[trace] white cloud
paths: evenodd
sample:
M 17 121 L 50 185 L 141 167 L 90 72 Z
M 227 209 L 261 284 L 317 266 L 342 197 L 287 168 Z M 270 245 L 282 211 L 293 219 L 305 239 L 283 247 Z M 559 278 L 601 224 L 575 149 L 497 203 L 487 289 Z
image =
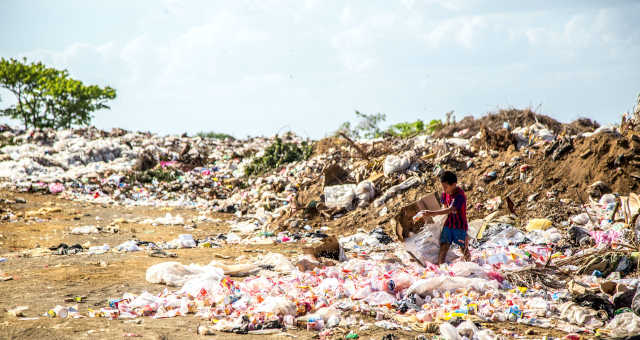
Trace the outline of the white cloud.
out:
M 400 3 L 349 2 L 343 5 L 318 1 L 185 2 L 169 0 L 152 9 L 136 23 L 144 29 L 122 41 L 82 41 L 52 50 L 28 49 L 23 54 L 70 70 L 74 76 L 86 81 L 115 87 L 119 94 L 109 113 L 98 113 L 95 123 L 102 127 L 121 126 L 132 129 L 149 129 L 162 132 L 180 132 L 186 130 L 214 129 L 239 135 L 273 133 L 286 123 L 317 138 L 351 116 L 354 109 L 388 113 L 392 120 L 409 120 L 425 114 L 436 115 L 454 108 L 461 114 L 478 113 L 501 104 L 523 105 L 543 101 L 554 113 L 570 115 L 567 110 L 607 112 L 608 107 L 619 107 L 623 93 L 640 90 L 630 88 L 634 77 L 640 77 L 636 60 L 640 59 L 640 29 L 628 22 L 634 18 L 631 8 L 582 8 L 554 11 L 553 7 L 530 10 L 509 8 L 481 9 L 477 2 L 404 0 Z M 564 91 L 580 92 L 579 83 L 587 81 L 607 87 L 613 78 L 621 94 L 597 101 L 578 103 L 563 100 L 555 94 Z M 595 98 L 600 88 L 594 85 L 582 97 Z M 628 68 L 623 75 L 618 68 Z

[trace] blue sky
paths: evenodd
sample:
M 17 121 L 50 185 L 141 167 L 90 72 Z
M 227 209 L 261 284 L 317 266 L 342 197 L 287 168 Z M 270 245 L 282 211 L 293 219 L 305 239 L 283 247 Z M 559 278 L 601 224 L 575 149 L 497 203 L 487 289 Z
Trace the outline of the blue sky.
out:
M 309 0 L 201 1 L 70 1 L 4 0 L 0 14 L 0 57 L 27 57 L 69 70 L 73 76 L 88 83 L 114 86 L 119 93 L 110 110 L 97 112 L 94 124 L 101 128 L 119 127 L 165 133 L 212 131 L 229 133 L 241 138 L 250 135 L 270 135 L 285 130 L 294 130 L 304 136 L 319 138 L 336 129 L 344 121 L 354 119 L 354 109 L 366 113 L 386 112 L 389 123 L 444 118 L 444 112 L 454 109 L 458 118 L 508 107 L 539 107 L 541 112 L 566 122 L 585 115 L 602 123 L 618 121 L 622 113 L 631 109 L 640 90 L 640 1 L 411 1 L 313 1 Z M 1 106 L 12 102 L 11 95 L 0 91 Z

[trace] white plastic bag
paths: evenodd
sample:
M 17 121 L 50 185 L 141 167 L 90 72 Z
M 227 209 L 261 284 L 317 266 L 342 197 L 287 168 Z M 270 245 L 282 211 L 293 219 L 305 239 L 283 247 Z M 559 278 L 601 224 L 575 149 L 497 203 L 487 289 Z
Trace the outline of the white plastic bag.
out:
M 416 280 L 407 290 L 405 294 L 408 295 L 414 293 L 421 296 L 425 296 L 434 290 L 453 290 L 463 288 L 472 289 L 480 292 L 484 292 L 488 290 L 497 290 L 499 286 L 498 282 L 494 280 L 487 280 L 479 278 L 451 277 L 441 276 L 437 276 L 429 278 Z
M 486 269 L 474 262 L 456 262 L 451 264 L 449 268 L 456 276 L 472 278 L 479 278 L 488 279 L 488 273 L 487 269 Z
M 617 315 L 604 327 L 612 337 L 619 338 L 631 336 L 640 334 L 640 317 L 631 312 L 627 312 L 625 313 L 621 313 Z
M 269 253 L 261 257 L 256 264 L 259 265 L 266 265 L 273 266 L 273 270 L 277 272 L 284 273 L 290 273 L 297 269 L 289 260 L 287 257 L 279 253 Z
M 385 159 L 383 166 L 383 171 L 385 176 L 387 177 L 393 173 L 402 171 L 406 169 L 410 166 L 410 161 L 408 157 L 404 157 L 395 155 L 388 155 Z
M 94 226 L 83 226 L 79 227 L 76 227 L 72 229 L 70 233 L 76 235 L 85 235 L 95 233 L 99 233 L 99 230 Z
M 440 323 L 439 331 L 440 329 L 440 334 L 444 339 L 449 340 L 460 340 L 460 336 L 459 336 L 456 328 L 452 325 L 449 323 L 445 322 L 441 324 Z
M 142 250 L 138 246 L 136 241 L 134 240 L 129 240 L 117 246 L 115 249 L 119 251 L 132 252 Z
M 378 292 L 374 292 L 367 296 L 364 300 L 366 302 L 371 306 L 386 305 L 392 304 L 396 302 L 396 298 L 392 295 L 384 291 L 376 291 Z
M 361 181 L 357 186 L 355 191 L 359 202 L 359 206 L 362 207 L 368 205 L 372 201 L 375 196 L 375 188 L 372 182 L 368 181 Z
M 375 207 L 379 207 L 383 205 L 386 201 L 397 194 L 410 188 L 421 183 L 420 177 L 414 176 L 397 185 L 393 186 L 386 191 L 382 196 L 375 200 L 374 205 Z
M 463 322 L 456 328 L 459 335 L 467 338 L 470 339 L 474 338 L 474 336 L 478 333 L 478 329 L 472 321 L 467 320 Z
M 355 193 L 356 185 L 352 184 L 346 184 L 344 185 L 340 185 L 325 187 L 324 189 L 325 201 L 325 205 L 329 208 L 338 208 L 336 209 L 344 208 L 350 211 L 353 207 L 353 201 L 355 197 Z
M 421 230 L 416 234 L 405 239 L 404 244 L 406 250 L 414 256 L 418 258 L 422 263 L 430 262 L 431 263 L 437 263 L 440 247 L 439 242 L 442 228 L 446 219 L 445 215 L 433 217 L 434 223 L 430 224 L 425 224 Z M 447 261 L 450 261 L 456 258 L 455 252 L 449 251 L 447 255 Z
M 595 329 L 604 326 L 604 322 L 598 318 L 598 313 L 594 310 L 590 308 L 583 307 L 573 302 L 568 301 L 558 307 L 561 313 L 561 317 L 567 321 L 573 324 L 583 326 L 591 329 Z
M 224 272 L 222 269 L 211 266 L 202 266 L 193 264 L 186 266 L 178 262 L 170 261 L 156 264 L 148 268 L 146 274 L 146 280 L 151 283 L 159 283 L 171 286 L 181 286 L 193 278 L 198 277 L 205 278 L 209 277 L 220 280 L 224 277 Z
M 256 312 L 269 313 L 279 316 L 291 315 L 295 316 L 297 312 L 297 308 L 295 303 L 281 296 L 273 297 L 275 296 L 268 296 L 261 304 L 256 307 Z

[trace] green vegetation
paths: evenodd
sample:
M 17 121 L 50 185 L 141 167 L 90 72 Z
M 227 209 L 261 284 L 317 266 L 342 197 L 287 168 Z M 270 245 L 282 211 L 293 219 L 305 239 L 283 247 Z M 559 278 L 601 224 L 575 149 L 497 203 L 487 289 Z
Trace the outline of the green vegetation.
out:
M 96 85 L 85 86 L 81 81 L 70 78 L 67 70 L 59 70 L 45 66 L 40 62 L 28 64 L 26 58 L 22 60 L 0 58 L 0 88 L 6 89 L 16 97 L 17 103 L 0 110 L 0 115 L 21 121 L 25 128 L 70 128 L 75 125 L 90 125 L 92 118 L 92 112 L 102 109 L 109 109 L 106 103 L 116 97 L 116 91 L 109 86 L 102 88 Z
M 393 125 L 388 128 L 386 132 L 391 135 L 405 138 L 411 136 L 416 135 L 425 131 L 425 126 L 423 120 L 418 120 L 413 123 L 403 122 Z
M 336 132 L 336 135 L 342 133 L 351 138 L 366 138 L 368 139 L 381 137 L 383 135 L 383 131 L 379 125 L 386 120 L 386 115 L 381 113 L 373 114 L 370 115 L 364 114 L 356 110 L 355 115 L 361 119 L 356 126 L 352 128 L 350 122 L 344 122 Z
M 420 118 L 414 122 L 402 122 L 392 125 L 385 130 L 380 129 L 380 124 L 386 120 L 386 115 L 381 113 L 369 115 L 356 111 L 356 116 L 361 119 L 354 128 L 350 122 L 344 122 L 334 134 L 335 135 L 343 134 L 352 139 L 365 138 L 378 138 L 384 136 L 392 136 L 405 138 L 414 136 L 422 133 L 431 134 L 445 127 L 441 119 L 437 119 L 431 120 L 427 126 Z
M 219 133 L 211 131 L 210 132 L 206 132 L 202 131 L 204 132 L 199 132 L 195 135 L 202 138 L 217 139 L 223 139 L 221 140 L 228 139 L 234 140 L 236 139 L 232 136 L 228 134 L 223 133 Z
M 266 148 L 263 156 L 254 158 L 250 164 L 245 169 L 246 176 L 259 175 L 288 163 L 304 160 L 307 160 L 311 155 L 313 151 L 313 145 L 303 141 L 299 146 L 297 143 L 283 143 L 282 139 L 277 136 L 275 140 L 270 146 Z

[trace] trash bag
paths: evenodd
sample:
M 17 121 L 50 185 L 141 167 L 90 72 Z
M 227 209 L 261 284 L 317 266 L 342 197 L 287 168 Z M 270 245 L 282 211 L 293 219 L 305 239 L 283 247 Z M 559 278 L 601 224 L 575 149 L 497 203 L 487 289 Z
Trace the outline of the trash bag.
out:
M 146 272 L 146 280 L 151 283 L 158 283 L 165 284 L 169 286 L 181 286 L 191 279 L 199 276 L 204 277 L 211 277 L 217 279 L 219 282 L 224 276 L 224 272 L 222 269 L 211 266 L 202 266 L 193 264 L 186 266 L 178 262 L 171 261 L 156 264 L 148 268 Z
M 343 208 L 349 210 L 353 209 L 353 202 L 355 195 L 356 185 L 352 184 L 346 184 L 344 185 L 339 185 L 327 187 L 324 188 L 325 204 L 328 208 L 334 208 L 339 209 Z
M 633 299 L 635 295 L 636 291 L 632 289 L 628 290 L 626 290 L 618 292 L 613 296 L 613 299 L 614 309 L 617 310 L 621 308 L 630 308 L 632 305 Z
M 363 207 L 367 205 L 372 201 L 375 196 L 375 188 L 373 183 L 369 181 L 363 181 L 358 184 L 355 190 L 355 192 L 359 202 L 359 207 Z
M 440 276 L 425 279 L 421 279 L 414 282 L 407 290 L 404 294 L 416 294 L 423 297 L 434 290 L 453 290 L 463 288 L 475 290 L 479 292 L 484 292 L 488 290 L 497 290 L 499 286 L 498 282 L 494 280 L 488 280 L 477 278 L 451 277 Z
M 585 229 L 577 226 L 572 226 L 568 231 L 569 238 L 572 245 L 576 247 L 587 246 L 593 244 L 593 239 Z
M 473 339 L 476 334 L 478 333 L 478 329 L 477 326 L 471 321 L 467 320 L 458 325 L 457 330 L 458 334 L 469 339 Z
M 599 328 L 605 325 L 602 319 L 602 315 L 599 315 L 598 312 L 593 309 L 581 306 L 573 302 L 569 301 L 559 306 L 560 314 L 562 318 L 570 323 L 577 325 L 583 326 L 592 329 Z
M 429 224 L 425 224 L 423 228 L 416 234 L 405 239 L 404 243 L 405 249 L 422 263 L 435 263 L 438 259 L 440 246 L 439 244 L 440 236 L 446 216 L 437 216 L 433 217 L 434 223 Z M 446 260 L 450 261 L 456 258 L 455 252 L 449 251 Z
M 445 322 L 440 325 L 439 329 L 440 331 L 440 335 L 446 340 L 459 340 L 461 339 L 456 328 L 452 325 L 449 323 Z
M 414 176 L 397 185 L 393 186 L 386 191 L 382 196 L 375 200 L 374 205 L 375 207 L 379 207 L 383 205 L 386 201 L 397 194 L 406 190 L 421 183 L 422 182 L 420 178 L 416 176 Z
M 620 338 L 632 336 L 637 336 L 640 332 L 640 317 L 632 313 L 628 312 L 626 313 L 621 313 L 615 316 L 603 329 L 606 330 L 607 334 L 614 338 Z
M 281 316 L 290 315 L 295 316 L 297 312 L 297 307 L 295 303 L 281 296 L 267 296 L 264 300 L 260 305 L 258 305 L 255 311 L 265 313 L 271 313 L 277 316 Z
M 613 305 L 606 296 L 602 296 L 597 294 L 589 293 L 585 293 L 573 297 L 572 300 L 576 303 L 584 307 L 588 307 L 597 311 L 601 310 L 606 312 L 609 317 L 613 316 L 615 310 Z
M 385 159 L 383 166 L 383 171 L 385 176 L 387 177 L 393 173 L 402 171 L 406 169 L 410 166 L 410 161 L 408 157 L 404 157 L 395 155 L 388 155 Z
M 396 298 L 392 295 L 384 291 L 377 291 L 367 296 L 364 300 L 366 302 L 370 305 L 372 306 L 389 305 L 393 304 L 397 302 Z

